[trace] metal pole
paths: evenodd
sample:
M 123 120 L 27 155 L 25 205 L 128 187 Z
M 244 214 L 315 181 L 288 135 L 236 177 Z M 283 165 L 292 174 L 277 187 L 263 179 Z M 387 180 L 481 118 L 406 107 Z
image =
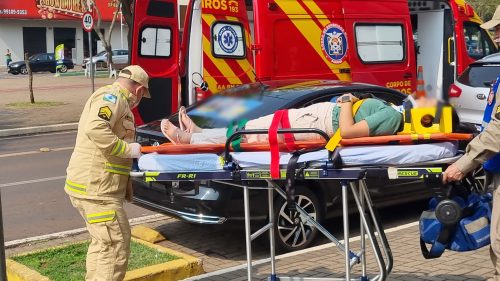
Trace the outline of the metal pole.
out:
M 244 206 L 245 228 L 245 235 L 246 245 L 247 267 L 247 279 L 248 281 L 252 281 L 252 254 L 251 239 L 250 218 L 249 194 L 249 189 L 247 185 L 243 187 L 244 195 Z
M 343 216 L 343 225 L 345 254 L 345 279 L 349 281 L 351 280 L 350 277 L 350 257 L 349 236 L 350 236 L 349 229 L 349 223 L 348 200 L 348 183 L 344 181 L 341 182 L 342 190 L 342 194 Z
M 4 238 L 3 217 L 2 213 L 1 196 L 1 189 L 0 192 L 0 281 L 7 281 L 6 272 L 6 264 L 5 251 Z
M 123 46 L 123 17 L 121 7 L 122 7 L 122 3 L 120 2 L 119 6 L 120 20 L 120 35 L 121 45 L 121 49 L 125 48 Z
M 273 225 L 270 229 L 269 231 L 270 245 L 270 254 L 271 272 L 270 281 L 274 281 L 278 280 L 276 276 L 276 272 L 275 249 L 275 230 L 274 225 L 276 224 L 274 214 L 274 201 L 273 190 L 274 188 L 272 184 L 268 182 L 268 194 L 269 218 L 269 222 Z
M 95 72 L 93 65 L 92 45 L 91 35 L 92 31 L 88 32 L 89 51 L 89 64 L 90 72 L 92 87 L 92 92 L 96 91 L 95 90 L 94 79 L 94 70 Z

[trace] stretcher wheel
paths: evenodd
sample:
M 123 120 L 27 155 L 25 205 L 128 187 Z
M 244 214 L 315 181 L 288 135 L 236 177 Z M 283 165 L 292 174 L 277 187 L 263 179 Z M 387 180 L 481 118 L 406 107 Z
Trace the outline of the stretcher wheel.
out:
M 439 221 L 445 225 L 453 225 L 455 224 L 461 219 L 462 215 L 462 209 L 458 203 L 454 201 L 449 199 L 444 199 L 446 200 L 441 201 L 436 207 L 435 211 L 436 217 Z

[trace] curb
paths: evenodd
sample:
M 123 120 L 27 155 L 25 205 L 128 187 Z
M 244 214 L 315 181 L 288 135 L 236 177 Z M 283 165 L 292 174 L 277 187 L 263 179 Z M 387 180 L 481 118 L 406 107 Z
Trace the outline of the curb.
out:
M 133 238 L 134 241 L 159 251 L 165 253 L 178 257 L 178 259 L 171 261 L 134 270 L 128 271 L 125 276 L 124 281 L 143 281 L 180 280 L 204 273 L 203 272 L 202 260 L 189 255 L 141 240 Z M 6 259 L 7 279 L 10 281 L 51 281 L 50 279 L 31 269 L 11 259 Z M 61 247 L 60 245 L 53 248 Z
M 42 126 L 28 127 L 9 129 L 0 130 L 0 138 L 4 137 L 24 135 L 35 134 L 55 132 L 71 130 L 76 130 L 78 127 L 78 123 L 67 123 L 65 124 L 61 124 Z

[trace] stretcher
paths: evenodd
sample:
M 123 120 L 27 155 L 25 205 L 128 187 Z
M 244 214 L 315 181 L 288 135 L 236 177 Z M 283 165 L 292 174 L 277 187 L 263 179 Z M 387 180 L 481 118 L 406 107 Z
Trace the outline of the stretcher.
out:
M 393 268 L 393 256 L 383 228 L 370 196 L 366 182 L 369 178 L 406 179 L 424 179 L 434 183 L 439 180 L 443 166 L 457 160 L 460 156 L 454 143 L 427 144 L 425 148 L 417 145 L 413 146 L 414 152 L 421 155 L 429 151 L 431 158 L 425 156 L 412 164 L 400 159 L 395 162 L 385 162 L 381 160 L 375 165 L 367 163 L 343 163 L 342 156 L 348 158 L 348 148 L 338 149 L 332 152 L 303 149 L 290 155 L 282 154 L 279 160 L 278 176 L 273 176 L 268 164 L 270 159 L 252 160 L 250 153 L 260 152 L 242 152 L 246 154 L 231 153 L 231 144 L 234 139 L 246 134 L 267 134 L 267 130 L 240 130 L 230 136 L 225 145 L 222 159 L 218 154 L 209 154 L 202 156 L 207 162 L 202 164 L 196 163 L 198 157 L 189 157 L 182 159 L 182 155 L 147 155 L 140 158 L 139 165 L 140 170 L 132 172 L 131 176 L 140 177 L 146 182 L 159 181 L 177 182 L 182 181 L 204 181 L 208 180 L 243 189 L 244 201 L 247 272 L 247 280 L 253 280 L 252 251 L 252 241 L 267 232 L 269 233 L 271 270 L 268 280 L 274 281 L 299 280 L 385 280 Z M 306 278 L 277 276 L 275 255 L 274 204 L 274 192 L 287 200 L 288 207 L 296 210 L 299 215 L 297 218 L 315 227 L 338 247 L 344 257 L 344 278 Z M 343 241 L 339 240 L 299 206 L 290 203 L 290 195 L 294 192 L 288 188 L 293 186 L 296 179 L 305 180 L 339 180 L 342 194 Z M 263 189 L 267 191 L 269 214 L 267 224 L 251 234 L 249 194 L 249 189 Z M 349 223 L 349 189 L 354 200 L 360 219 L 360 248 L 356 250 L 351 248 L 349 241 L 350 234 Z M 298 133 L 308 133 L 319 134 L 328 141 L 328 136 L 323 132 L 316 129 L 279 129 L 277 134 Z M 373 257 L 366 254 L 369 241 L 377 268 L 376 272 L 369 273 L 367 269 L 367 259 Z M 184 166 L 161 165 L 161 157 L 168 159 L 164 163 L 174 163 L 191 159 L 191 163 Z M 353 266 L 361 266 L 360 277 L 352 274 Z M 255 181 L 266 182 L 263 186 L 255 187 Z M 405 154 L 409 153 L 412 147 L 407 145 Z M 282 186 L 283 180 L 286 184 L 286 192 Z M 396 155 L 392 150 L 391 155 Z M 377 150 L 371 147 L 372 151 Z

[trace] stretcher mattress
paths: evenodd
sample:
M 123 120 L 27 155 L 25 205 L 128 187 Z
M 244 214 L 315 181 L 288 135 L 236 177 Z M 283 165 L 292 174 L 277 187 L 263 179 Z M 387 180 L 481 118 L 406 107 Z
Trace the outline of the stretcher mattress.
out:
M 364 166 L 368 165 L 381 166 L 394 166 L 412 164 L 433 161 L 445 158 L 450 158 L 455 156 L 457 152 L 457 145 L 453 142 L 442 142 L 438 143 L 411 145 L 398 145 L 368 146 L 346 147 L 338 148 L 342 161 L 345 166 Z M 158 171 L 162 172 L 185 171 L 214 171 L 223 169 L 223 162 L 221 157 L 216 154 L 199 154 L 179 155 L 157 154 L 153 153 L 144 155 L 139 160 L 139 169 L 143 171 Z M 270 161 L 270 152 L 236 152 L 232 154 L 234 161 L 244 168 L 269 165 Z M 299 162 L 320 161 L 327 161 L 328 157 L 328 150 L 321 150 L 314 152 L 306 153 L 300 156 Z M 291 157 L 290 153 L 281 153 L 280 158 L 280 164 L 286 165 Z

